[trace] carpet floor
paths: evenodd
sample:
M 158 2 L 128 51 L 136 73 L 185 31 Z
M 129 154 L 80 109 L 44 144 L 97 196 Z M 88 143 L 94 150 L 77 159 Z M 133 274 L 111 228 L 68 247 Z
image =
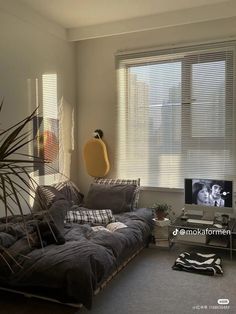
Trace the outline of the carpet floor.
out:
M 152 248 L 145 249 L 122 271 L 112 280 L 104 290 L 94 297 L 93 310 L 87 311 L 84 307 L 80 310 L 66 306 L 31 298 L 27 298 L 10 293 L 0 292 L 0 314 L 7 314 L 95 314 L 165 314 L 214 313 L 236 313 L 236 252 L 233 260 L 230 261 L 228 252 L 211 250 L 219 254 L 223 260 L 224 275 L 221 277 L 213 277 L 171 270 L 171 268 L 177 256 L 180 252 L 190 250 L 185 247 L 175 246 L 171 250 Z M 230 301 L 228 309 L 220 309 L 216 300 L 226 297 Z M 192 250 L 209 253 L 209 249 L 195 248 Z

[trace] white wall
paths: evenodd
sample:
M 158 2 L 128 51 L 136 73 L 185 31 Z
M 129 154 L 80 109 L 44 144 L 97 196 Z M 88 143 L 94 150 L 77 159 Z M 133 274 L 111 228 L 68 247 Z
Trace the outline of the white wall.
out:
M 208 40 L 223 39 L 236 36 L 236 18 L 232 18 L 159 29 L 109 37 L 80 41 L 75 44 L 66 42 L 63 38 L 63 31 L 49 23 L 43 24 L 41 19 L 21 8 L 22 17 L 18 16 L 18 11 L 15 6 L 7 8 L 6 3 L 2 2 L 6 6 L 0 12 L 1 27 L 0 32 L 0 99 L 3 95 L 6 101 L 1 116 L 1 128 L 17 121 L 30 112 L 30 107 L 35 106 L 35 90 L 34 85 L 36 77 L 40 80 L 43 73 L 53 72 L 58 73 L 59 81 L 59 98 L 63 96 L 65 115 L 65 129 L 66 153 L 72 160 L 71 166 L 68 173 L 74 181 L 78 183 L 83 192 L 87 192 L 91 178 L 86 174 L 82 157 L 82 149 L 85 142 L 90 138 L 93 131 L 97 128 L 103 129 L 108 147 L 112 167 L 109 177 L 115 177 L 114 168 L 116 129 L 116 107 L 117 103 L 115 61 L 114 55 L 117 51 L 164 46 L 173 44 L 190 43 Z M 160 192 L 148 190 L 141 193 L 140 206 L 146 206 L 151 204 L 155 201 L 166 201 L 178 210 L 183 206 L 183 193 L 177 192 Z M 70 128 L 72 124 L 71 116 L 73 109 L 76 109 L 76 99 L 78 104 L 75 129 L 78 133 L 78 138 L 74 137 L 79 147 L 78 152 L 72 149 Z
M 81 41 L 77 43 L 77 74 L 78 128 L 78 165 L 79 185 L 84 192 L 87 192 L 91 178 L 86 174 L 82 158 L 82 151 L 84 143 L 90 138 L 93 131 L 97 128 L 101 128 L 104 132 L 111 161 L 112 168 L 109 177 L 115 177 L 114 168 L 114 159 L 116 147 L 115 143 L 116 135 L 116 112 L 117 98 L 115 62 L 114 54 L 120 50 L 129 50 L 154 47 L 168 46 L 172 44 L 190 43 L 210 40 L 225 39 L 231 36 L 236 36 L 236 18 L 230 18 L 215 21 L 198 23 L 149 31 L 140 32 L 129 34 Z M 140 202 L 140 206 L 146 206 L 156 201 L 164 201 L 169 203 L 177 210 L 183 207 L 183 193 L 178 193 L 150 191 L 142 191 Z
M 75 44 L 67 42 L 59 36 L 53 35 L 53 29 L 50 29 L 50 24 L 45 27 L 31 23 L 22 18 L 17 17 L 15 13 L 11 13 L 0 8 L 0 19 L 1 23 L 0 32 L 0 99 L 5 98 L 4 107 L 0 115 L 0 128 L 8 126 L 12 123 L 17 122 L 31 112 L 32 108 L 36 106 L 35 95 L 35 80 L 39 79 L 39 104 L 42 104 L 41 78 L 43 73 L 57 73 L 59 86 L 58 91 L 58 100 L 63 97 L 65 130 L 64 133 L 66 145 L 66 149 L 65 153 L 69 159 L 72 159 L 72 167 L 67 170 L 73 181 L 77 181 L 77 162 L 76 149 L 72 150 L 71 135 L 70 128 L 72 124 L 71 116 L 72 111 L 76 109 L 76 91 L 75 80 L 76 76 L 75 65 Z

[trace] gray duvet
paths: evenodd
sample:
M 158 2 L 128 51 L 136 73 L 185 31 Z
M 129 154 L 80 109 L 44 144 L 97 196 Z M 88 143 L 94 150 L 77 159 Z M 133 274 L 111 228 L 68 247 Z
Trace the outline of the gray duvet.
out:
M 22 266 L 22 269 L 15 264 L 13 273 L 12 274 L 7 266 L 0 266 L 0 284 L 1 286 L 54 298 L 67 303 L 81 303 L 90 309 L 92 305 L 92 297 L 95 291 L 128 257 L 146 244 L 150 235 L 151 217 L 151 211 L 144 209 L 140 209 L 135 212 L 125 213 L 116 217 L 118 221 L 125 223 L 128 227 L 117 230 L 113 232 L 101 231 L 95 231 L 88 225 L 73 224 L 65 226 L 65 235 L 66 243 L 62 245 L 51 244 L 42 249 L 27 250 L 23 252 L 26 257 L 20 256 L 17 257 Z

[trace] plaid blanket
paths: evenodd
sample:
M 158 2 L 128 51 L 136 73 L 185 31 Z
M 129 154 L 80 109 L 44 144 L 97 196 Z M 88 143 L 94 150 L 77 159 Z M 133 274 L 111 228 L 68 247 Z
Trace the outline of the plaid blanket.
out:
M 81 208 L 76 207 L 76 209 L 68 211 L 65 219 L 66 223 L 77 223 L 81 224 L 88 223 L 92 225 L 106 225 L 110 223 L 115 221 L 115 217 L 113 215 L 111 210 L 109 209 L 95 210 L 87 210 L 83 208 L 79 209 Z
M 223 274 L 222 264 L 221 262 L 221 258 L 215 254 L 210 254 L 194 253 L 182 252 L 176 260 L 172 268 L 172 269 L 177 270 L 191 272 L 208 275 L 214 276 L 215 275 Z

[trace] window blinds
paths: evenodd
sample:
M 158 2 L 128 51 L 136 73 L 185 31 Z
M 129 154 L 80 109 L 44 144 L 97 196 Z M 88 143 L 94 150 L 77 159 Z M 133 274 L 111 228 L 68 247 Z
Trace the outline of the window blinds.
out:
M 235 174 L 234 125 L 234 55 L 235 43 L 229 45 L 221 44 L 208 46 L 204 45 L 189 48 L 121 55 L 117 56 L 119 97 L 118 102 L 118 127 L 117 176 L 126 178 L 140 177 L 143 186 L 174 188 L 183 188 L 184 178 L 192 178 L 233 179 Z
M 43 116 L 46 118 L 50 118 L 57 119 L 58 117 L 58 108 L 57 81 L 57 75 L 56 73 L 53 73 L 49 74 L 43 74 L 42 77 L 42 84 L 43 104 Z
M 42 85 L 43 107 L 43 116 L 41 129 L 43 149 L 42 153 L 44 159 L 45 159 L 51 162 L 45 164 L 40 174 L 44 176 L 46 175 L 57 174 L 59 171 L 59 132 L 58 109 L 58 97 L 57 74 L 55 73 L 42 74 Z M 49 177 L 44 181 L 50 182 L 51 178 Z M 55 183 L 55 178 L 53 175 L 53 179 Z

